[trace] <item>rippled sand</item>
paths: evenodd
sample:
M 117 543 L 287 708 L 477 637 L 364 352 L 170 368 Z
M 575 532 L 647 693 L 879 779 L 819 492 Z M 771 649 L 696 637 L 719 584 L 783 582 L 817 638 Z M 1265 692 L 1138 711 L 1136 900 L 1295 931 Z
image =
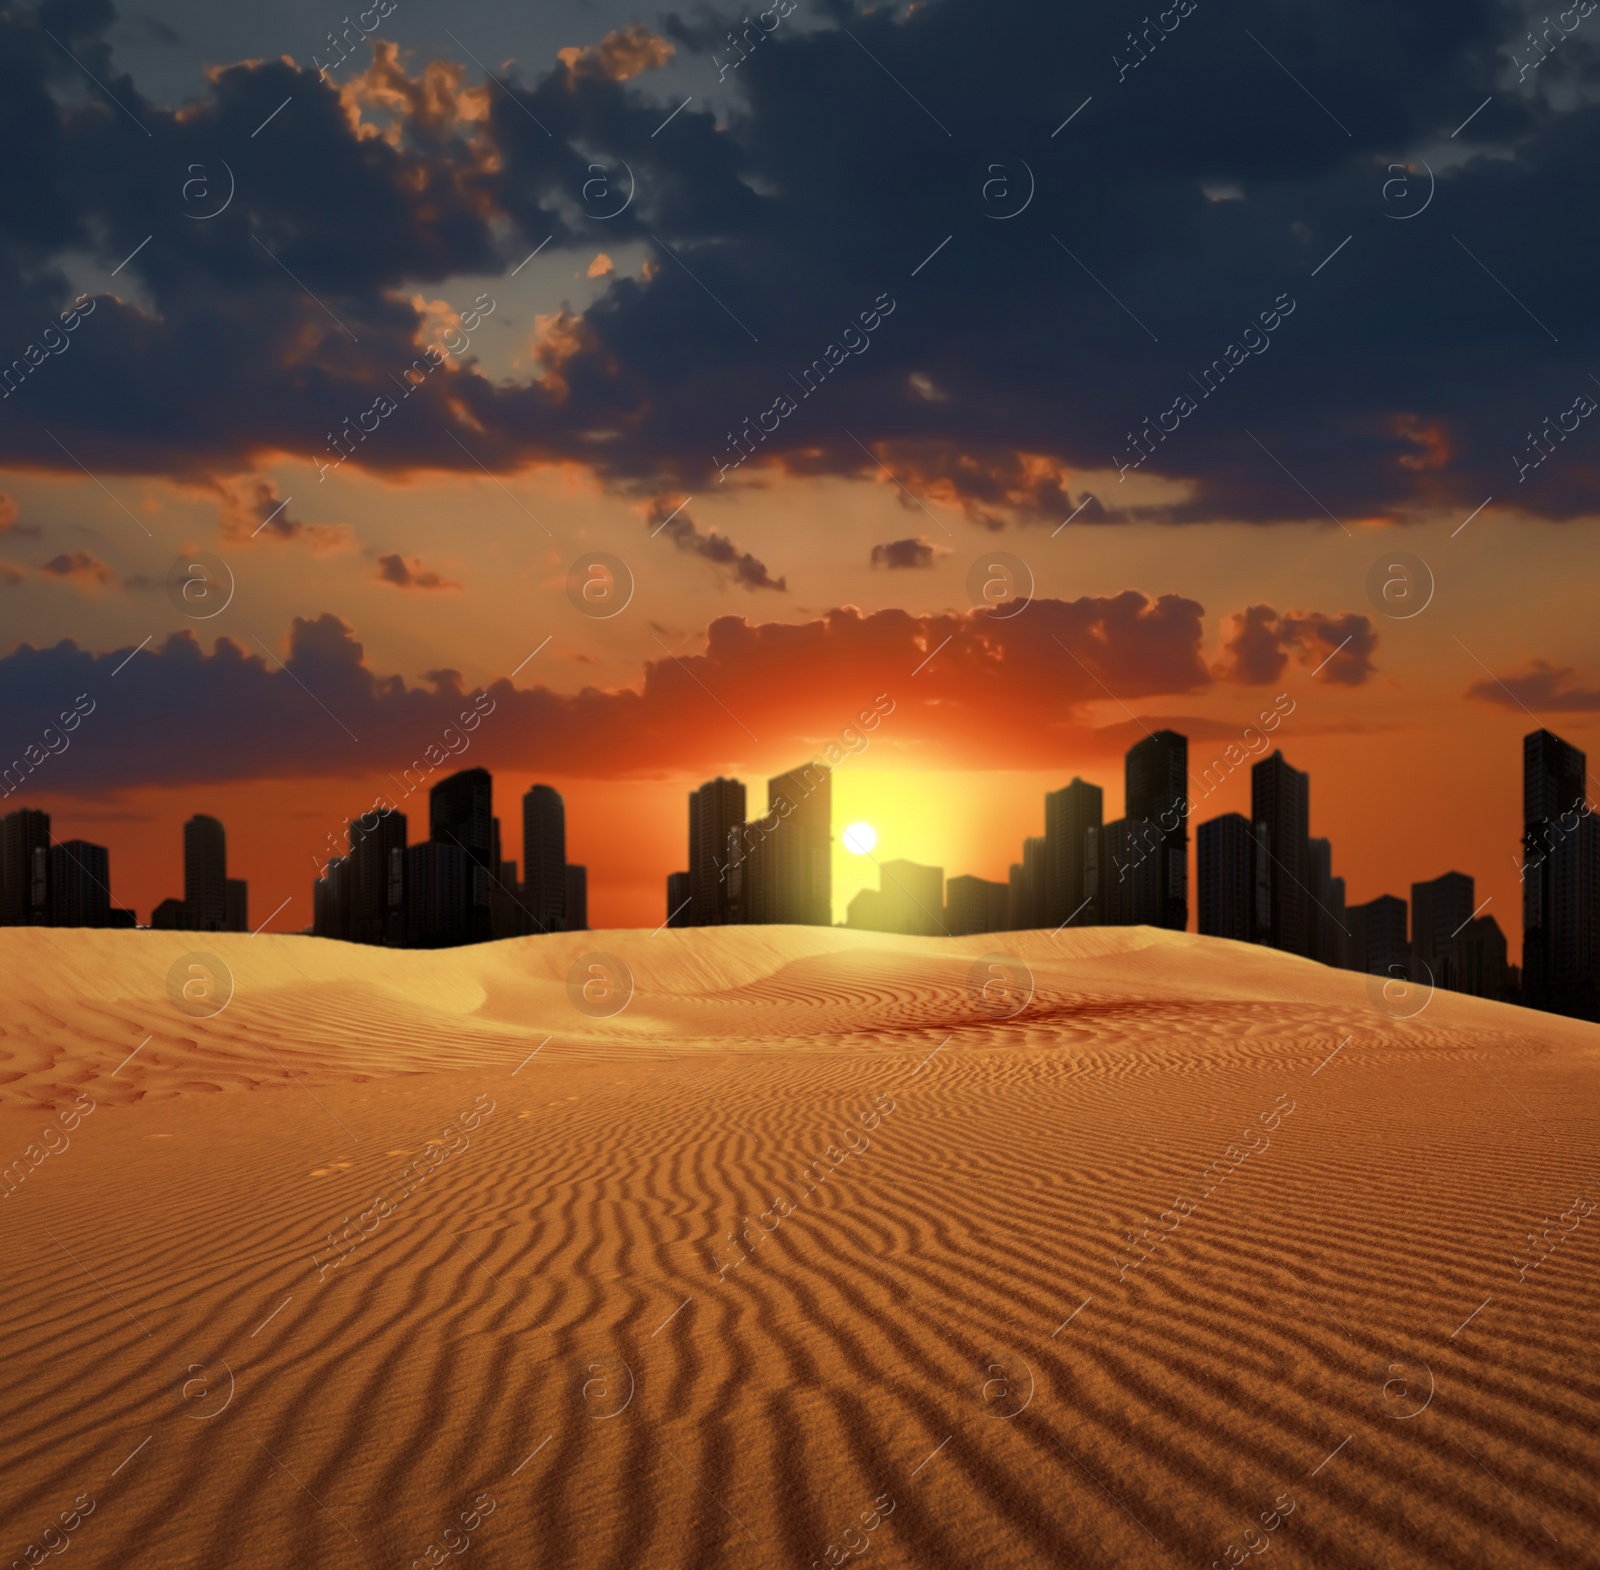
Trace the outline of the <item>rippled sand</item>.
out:
M 1594 1352 L 1600 1191 L 1600 1029 L 1462 998 L 1375 1000 L 1364 979 L 1245 946 L 1139 928 L 949 940 L 775 928 L 579 934 L 435 954 L 385 953 L 295 937 L 0 930 L 0 1235 L 5 1239 L 2 1562 L 72 1546 L 85 1566 L 405 1566 L 460 1554 L 478 1566 L 829 1566 L 860 1555 L 887 1566 L 1224 1565 L 1274 1546 L 1276 1561 L 1308 1566 L 1594 1564 L 1600 1554 L 1600 1369 Z M 593 952 L 622 960 L 636 985 L 621 1013 L 608 959 L 584 1013 L 567 982 Z

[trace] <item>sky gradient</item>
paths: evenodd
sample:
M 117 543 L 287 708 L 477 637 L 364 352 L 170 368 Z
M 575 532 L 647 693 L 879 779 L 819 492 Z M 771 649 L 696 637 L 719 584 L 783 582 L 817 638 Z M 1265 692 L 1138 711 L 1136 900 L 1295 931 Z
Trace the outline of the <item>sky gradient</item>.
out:
M 1121 753 L 1149 727 L 1183 730 L 1195 774 L 1282 692 L 1296 705 L 1278 734 L 1354 903 L 1452 869 L 1470 873 L 1517 950 L 1520 735 L 1542 722 L 1590 751 L 1600 745 L 1600 633 L 1592 609 L 1600 373 L 1592 279 L 1599 22 L 1496 4 L 1209 9 L 1084 14 L 964 0 L 879 8 L 829 3 L 686 15 L 593 5 L 373 8 L 347 24 L 305 3 L 234 14 L 59 0 L 0 13 L 0 535 L 0 750 L 15 757 L 84 692 L 96 709 L 7 805 L 48 807 L 56 834 L 110 845 L 115 899 L 140 911 L 180 889 L 180 822 L 196 810 L 221 816 L 257 922 L 306 926 L 316 858 L 481 693 L 490 705 L 462 760 L 494 770 L 507 855 L 520 856 L 520 793 L 536 778 L 566 794 L 570 859 L 589 865 L 591 926 L 657 925 L 668 872 L 685 864 L 685 791 L 718 772 L 739 774 L 759 806 L 766 777 L 820 752 L 882 694 L 895 710 L 835 778 L 835 824 L 873 822 L 878 852 L 999 878 L 1042 822 L 1042 793 L 1082 774 L 1121 811 Z M 835 916 L 876 869 L 835 847 Z M 1195 811 L 1249 810 L 1245 769 Z M 599 604 L 581 592 L 598 554 L 619 590 Z M 399 804 L 423 836 L 422 791 Z

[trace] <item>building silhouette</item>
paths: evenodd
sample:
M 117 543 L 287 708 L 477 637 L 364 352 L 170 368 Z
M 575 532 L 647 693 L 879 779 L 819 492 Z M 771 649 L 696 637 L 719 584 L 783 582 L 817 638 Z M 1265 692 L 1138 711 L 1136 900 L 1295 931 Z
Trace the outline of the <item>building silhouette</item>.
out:
M 1474 881 L 1469 875 L 1451 871 L 1435 879 L 1411 884 L 1411 974 L 1413 981 L 1459 991 L 1459 969 L 1458 938 L 1475 914 Z
M 409 847 L 406 853 L 406 942 L 409 947 L 424 948 L 454 947 L 477 940 L 469 936 L 474 926 L 474 908 L 471 903 L 476 881 L 481 878 L 485 898 L 482 927 L 488 926 L 487 868 L 474 863 L 460 846 L 441 839 L 432 838 Z M 338 932 L 329 932 L 329 936 L 343 936 Z
M 1202 934 L 1247 942 L 1256 941 L 1255 892 L 1255 866 L 1256 836 L 1251 822 L 1239 813 L 1227 813 L 1200 824 L 1197 831 L 1198 929 Z
M 1036 891 L 1034 917 L 1029 926 L 1094 925 L 1097 920 L 1098 881 L 1089 876 L 1089 834 L 1102 825 L 1103 793 L 1101 788 L 1076 777 L 1067 786 L 1045 795 L 1045 835 L 1043 887 Z
M 667 915 L 666 926 L 670 928 L 686 928 L 693 924 L 690 919 L 690 908 L 692 901 L 692 879 L 689 870 L 669 873 L 667 880 Z
M 879 864 L 879 890 L 861 890 L 849 903 L 846 925 L 869 930 L 931 936 L 947 934 L 943 904 L 943 869 L 896 858 Z
M 832 924 L 831 863 L 831 769 L 814 761 L 768 780 L 768 811 L 761 817 L 729 828 L 725 866 L 727 885 L 727 920 L 739 924 Z M 694 925 L 694 870 L 689 871 L 690 922 Z
M 191 930 L 189 907 L 186 901 L 170 896 L 156 905 L 153 910 L 150 925 L 153 930 Z
M 523 903 L 534 934 L 559 932 L 566 928 L 566 841 L 564 801 L 560 794 L 549 785 L 532 784 L 522 799 L 523 825 Z
M 1348 928 L 1345 916 L 1344 881 L 1332 874 L 1332 843 L 1326 838 L 1312 838 L 1308 840 L 1305 878 L 1309 935 L 1308 952 L 1310 957 L 1329 967 L 1344 968 L 1348 947 Z
M 1506 1002 L 1518 1001 L 1519 990 L 1516 969 L 1508 963 L 1508 945 L 1504 934 L 1494 916 L 1483 915 L 1470 919 L 1455 940 L 1456 990 L 1470 995 Z
M 1164 729 L 1148 736 L 1130 748 L 1125 758 L 1125 815 L 1131 824 L 1147 825 L 1150 832 L 1138 830 L 1133 838 L 1153 864 L 1145 878 L 1134 878 L 1132 922 L 1183 931 L 1188 921 L 1187 844 L 1187 790 L 1188 756 L 1187 739 L 1175 731 Z
M 408 819 L 400 812 L 387 812 L 348 822 L 349 919 L 343 936 L 354 942 L 380 946 L 400 947 L 406 944 L 405 878 L 408 843 Z
M 746 788 L 740 780 L 718 776 L 689 793 L 688 810 L 690 905 L 683 924 L 699 926 L 725 924 L 731 919 L 732 905 L 726 870 L 730 834 L 746 821 Z
M 107 848 L 80 840 L 71 840 L 53 846 L 51 852 L 50 925 L 58 927 L 105 928 L 111 924 L 109 853 Z
M 1542 727 L 1523 738 L 1523 988 L 1526 1001 L 1533 1007 L 1580 1018 L 1600 1019 L 1597 994 L 1600 885 L 1600 841 L 1587 803 L 1585 754 Z
M 983 879 L 969 875 L 959 875 L 947 879 L 945 901 L 945 926 L 951 936 L 1003 931 L 1007 928 L 1010 890 L 1008 884 Z
M 1252 820 L 1265 829 L 1258 833 L 1258 879 L 1258 902 L 1266 907 L 1257 911 L 1258 941 L 1293 954 L 1309 955 L 1311 950 L 1308 893 L 1305 882 L 1309 856 L 1309 780 L 1306 774 L 1291 767 L 1277 750 L 1252 768 Z
M 36 809 L 20 808 L 0 819 L 0 926 L 45 925 L 50 924 L 52 870 L 50 820 L 48 813 Z
M 1347 907 L 1346 918 L 1350 933 L 1347 968 L 1371 974 L 1404 979 L 1411 975 L 1410 948 L 1407 936 L 1407 902 L 1397 896 L 1382 895 L 1366 903 Z
M 491 878 L 498 875 L 498 854 L 492 805 L 492 779 L 487 769 L 475 768 L 461 771 L 435 784 L 430 791 L 430 841 L 459 850 L 462 860 L 457 864 L 446 858 L 424 859 L 425 879 L 449 865 L 459 865 L 463 885 L 458 898 L 430 887 L 426 897 L 427 919 L 423 928 L 431 934 L 428 947 L 488 941 L 492 935 L 490 903 Z M 408 854 L 408 877 L 417 864 L 414 846 Z M 436 924 L 447 915 L 459 925 L 445 929 Z
M 227 931 L 227 866 L 225 829 L 220 820 L 198 813 L 183 825 L 184 899 L 189 915 L 189 931 Z
M 585 865 L 567 863 L 565 867 L 565 904 L 564 931 L 588 931 L 587 906 L 587 869 Z

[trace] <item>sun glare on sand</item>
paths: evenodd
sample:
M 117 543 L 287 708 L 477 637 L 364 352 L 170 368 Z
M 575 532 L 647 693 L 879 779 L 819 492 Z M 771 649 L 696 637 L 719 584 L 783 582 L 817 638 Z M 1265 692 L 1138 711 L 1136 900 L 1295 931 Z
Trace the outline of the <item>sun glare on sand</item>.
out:
M 845 848 L 854 855 L 865 855 L 871 852 L 877 843 L 877 834 L 872 826 L 863 822 L 850 824 L 843 832 L 842 839 Z

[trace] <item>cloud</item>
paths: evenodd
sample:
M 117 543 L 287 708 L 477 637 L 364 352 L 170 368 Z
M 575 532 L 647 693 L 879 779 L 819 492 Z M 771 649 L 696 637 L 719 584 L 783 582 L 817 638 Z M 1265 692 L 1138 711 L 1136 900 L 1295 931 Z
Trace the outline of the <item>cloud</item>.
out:
M 740 551 L 736 544 L 714 530 L 707 534 L 701 534 L 682 503 L 675 509 L 669 508 L 665 498 L 657 498 L 647 507 L 646 520 L 653 536 L 665 532 L 681 550 L 697 554 L 726 570 L 731 580 L 748 590 L 768 589 L 778 592 L 787 592 L 786 577 L 773 578 L 765 564 L 749 552 Z
M 0 535 L 11 534 L 20 537 L 38 538 L 41 531 L 37 526 L 24 525 L 19 520 L 19 512 L 16 502 L 8 493 L 0 492 Z
M 1575 667 L 1558 665 L 1535 657 L 1524 671 L 1478 681 L 1467 688 L 1466 696 L 1500 706 L 1535 713 L 1575 713 L 1600 712 L 1600 689 L 1583 685 L 1585 679 Z
M 1221 654 L 1213 670 L 1218 679 L 1247 686 L 1262 686 L 1278 681 L 1292 654 L 1324 684 L 1362 686 L 1375 668 L 1371 658 L 1379 637 L 1366 614 L 1348 612 L 1332 615 L 1316 611 L 1279 613 L 1269 605 L 1258 604 L 1224 618 Z
M 308 545 L 315 555 L 325 555 L 354 547 L 354 533 L 349 527 L 302 523 L 289 512 L 287 504 L 292 498 L 280 496 L 275 482 L 258 474 L 215 478 L 203 488 L 218 496 L 218 518 L 222 537 L 231 542 L 269 541 L 298 542 Z
M 590 278 L 602 277 L 615 269 L 611 258 L 602 251 L 592 260 L 587 269 L 586 276 Z
M 873 566 L 883 566 L 893 569 L 929 568 L 934 565 L 935 549 L 933 543 L 920 537 L 915 537 L 874 545 L 871 551 L 871 562 Z
M 426 568 L 420 558 L 413 557 L 408 560 L 397 553 L 379 556 L 377 577 L 381 581 L 402 589 L 433 590 L 452 590 L 464 587 L 460 582 L 443 576 L 435 570 Z
M 76 550 L 61 553 L 41 564 L 39 569 L 42 574 L 85 584 L 106 585 L 114 580 L 115 575 L 111 568 L 87 552 Z
M 1600 330 L 1586 262 L 1600 244 L 1600 210 L 1580 203 L 1600 130 L 1600 60 L 1570 55 L 1559 95 L 1539 79 L 1502 91 L 1526 18 L 1503 0 L 1417 0 L 1399 37 L 1383 0 L 1349 0 L 1336 15 L 1245 0 L 1234 31 L 1190 26 L 1130 71 L 1125 19 L 1106 9 L 978 0 L 901 7 L 828 0 L 829 26 L 786 25 L 764 34 L 756 71 L 732 77 L 727 106 L 681 101 L 650 75 L 667 62 L 710 81 L 728 19 L 629 26 L 494 85 L 466 61 L 404 63 L 392 43 L 342 89 L 283 58 L 221 66 L 192 104 L 153 103 L 115 63 L 106 3 L 0 10 L 0 45 L 16 152 L 0 175 L 0 322 L 20 345 L 69 298 L 68 257 L 124 264 L 122 241 L 176 201 L 166 170 L 215 164 L 218 148 L 251 142 L 249 213 L 158 228 L 52 364 L 0 422 L 0 461 L 76 473 L 47 431 L 96 473 L 243 474 L 273 456 L 312 453 L 395 387 L 427 321 L 418 294 L 459 302 L 460 279 L 509 275 L 538 244 L 586 265 L 603 216 L 608 250 L 636 243 L 654 258 L 637 277 L 610 273 L 591 305 L 549 318 L 535 376 L 516 381 L 452 359 L 359 446 L 351 461 L 382 474 L 572 463 L 638 497 L 707 483 L 734 432 L 757 449 L 739 483 L 771 484 L 785 474 L 882 479 L 863 444 L 919 495 L 985 528 L 1064 520 L 1093 475 L 1145 453 L 1135 481 L 1100 487 L 1096 521 L 1346 522 L 1469 509 L 1494 492 L 1547 519 L 1593 513 L 1600 463 L 1575 439 L 1510 493 L 1515 433 L 1558 415 L 1580 390 L 1568 359 L 1494 286 L 1497 275 L 1542 319 L 1560 310 L 1567 344 Z M 1094 102 L 1072 129 L 1082 166 L 1037 170 L 1037 198 L 1014 222 L 959 227 L 934 257 L 929 213 L 980 215 L 1002 150 L 1043 145 L 1061 124 L 1060 60 L 1082 61 Z M 1437 172 L 1438 202 L 1477 224 L 1381 223 L 1424 195 L 1387 171 L 1487 98 L 1457 144 L 1472 154 Z M 995 37 L 1025 38 L 1001 88 L 973 81 Z M 162 160 L 47 35 L 47 24 L 162 149 Z M 986 150 L 938 127 L 978 101 Z M 807 395 L 798 377 L 830 344 L 843 360 Z M 622 212 L 594 212 L 589 188 L 637 194 Z M 1305 94 L 1344 104 L 1342 138 Z M 1490 361 L 1506 367 L 1490 396 L 1469 368 Z M 917 104 L 886 86 L 886 74 L 916 86 Z M 291 96 L 270 137 L 250 134 Z M 1541 258 L 1537 281 L 1515 269 L 1521 254 Z M 830 89 L 826 124 L 815 116 L 818 83 Z M 1239 40 L 1249 27 L 1283 64 Z
M 726 615 L 672 654 L 647 661 L 633 685 L 563 692 L 496 679 L 486 689 L 495 709 L 474 732 L 474 760 L 495 768 L 616 779 L 708 767 L 708 761 L 809 755 L 882 695 L 895 703 L 879 742 L 925 765 L 974 766 L 971 737 L 984 734 L 982 766 L 1044 768 L 1108 751 L 1085 716 L 1086 706 L 1203 691 L 1212 681 L 1201 655 L 1204 609 L 1193 600 L 1128 591 L 1112 597 L 1036 601 L 1007 619 L 983 610 L 924 614 L 839 608 L 801 623 L 757 622 Z M 26 736 L 60 693 L 96 698 L 93 735 L 52 762 L 51 790 L 70 795 L 104 796 L 146 785 L 236 780 L 398 775 L 471 706 L 455 671 L 430 671 L 423 686 L 371 670 L 353 628 L 334 615 L 293 621 L 283 665 L 222 636 L 208 655 L 186 630 L 126 662 L 130 647 L 95 653 L 67 641 L 41 650 L 25 644 L 0 660 L 0 736 Z

